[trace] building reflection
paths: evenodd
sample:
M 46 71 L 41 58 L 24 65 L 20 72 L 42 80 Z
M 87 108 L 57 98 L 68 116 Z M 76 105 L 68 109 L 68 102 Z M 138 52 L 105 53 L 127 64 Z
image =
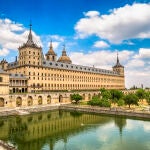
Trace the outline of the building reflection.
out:
M 0 139 L 1 139 L 5 141 L 10 141 L 15 145 L 17 145 L 18 149 L 21 150 L 41 150 L 44 145 L 48 145 L 49 149 L 53 150 L 55 144 L 58 140 L 62 140 L 65 143 L 67 143 L 67 139 L 71 136 L 75 135 L 89 128 L 90 127 L 85 124 L 104 124 L 109 122 L 113 120 L 113 118 L 111 117 L 103 116 L 92 114 L 84 114 L 76 112 L 67 112 L 60 110 L 59 111 L 55 111 L 38 113 L 25 116 L 22 116 L 12 117 L 0 119 Z M 118 120 L 114 122 L 118 125 Z M 92 126 L 91 126 L 92 129 L 94 127 Z M 81 125 L 84 124 L 84 126 Z
M 127 124 L 126 119 L 127 118 L 116 116 L 115 116 L 114 120 L 115 124 L 119 129 L 120 136 L 122 136 L 123 128 L 125 128 L 126 124 Z

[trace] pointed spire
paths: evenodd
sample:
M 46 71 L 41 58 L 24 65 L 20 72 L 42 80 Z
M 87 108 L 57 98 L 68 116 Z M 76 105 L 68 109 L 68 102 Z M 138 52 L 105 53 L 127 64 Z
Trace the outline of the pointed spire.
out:
M 115 66 L 113 67 L 123 67 L 120 63 L 119 61 L 118 52 L 117 50 L 117 61 Z
M 32 37 L 32 26 L 31 21 L 29 25 L 30 28 L 27 42 L 26 44 L 30 46 L 32 46 L 34 43 Z
M 29 31 L 28 38 L 27 42 L 23 44 L 23 45 L 18 48 L 20 49 L 26 47 L 31 47 L 41 49 L 41 47 L 40 47 L 35 43 L 33 42 L 32 31 L 32 27 L 31 20 L 29 26 Z
M 62 56 L 67 56 L 66 52 L 66 48 L 64 43 L 63 47 Z
M 50 49 L 53 49 L 52 40 L 50 42 Z
M 52 41 L 51 39 L 49 49 L 47 53 L 45 54 L 48 55 L 55 55 L 56 57 L 56 54 L 53 49 L 53 46 Z
M 17 57 L 16 55 L 15 62 L 17 62 Z
M 117 50 L 117 64 L 119 64 L 118 52 Z

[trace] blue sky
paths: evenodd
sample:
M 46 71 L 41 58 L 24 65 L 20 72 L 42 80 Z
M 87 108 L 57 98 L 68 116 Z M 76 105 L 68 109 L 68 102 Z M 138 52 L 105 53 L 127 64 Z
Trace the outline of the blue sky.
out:
M 77 0 L 29 0 L 0 0 L 0 61 L 3 57 L 9 61 L 14 61 L 16 55 L 18 55 L 17 48 L 25 42 L 27 38 L 30 20 L 31 20 L 33 33 L 34 37 L 34 41 L 43 47 L 43 52 L 46 53 L 50 40 L 52 40 L 54 49 L 58 55 L 58 58 L 61 55 L 62 47 L 65 43 L 67 51 L 74 64 L 79 64 L 109 69 L 115 64 L 117 51 L 118 51 L 121 64 L 125 65 L 126 81 L 126 87 L 130 87 L 134 85 L 139 86 L 142 84 L 146 87 L 150 86 L 150 0 L 135 0 L 137 1 L 129 0 Z

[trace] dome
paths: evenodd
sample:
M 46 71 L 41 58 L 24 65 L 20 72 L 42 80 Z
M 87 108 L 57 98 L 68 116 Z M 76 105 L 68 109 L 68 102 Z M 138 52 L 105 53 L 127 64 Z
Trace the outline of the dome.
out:
M 71 59 L 67 56 L 61 56 L 58 60 L 58 62 L 66 63 L 71 64 L 72 63 Z
M 52 50 L 54 49 L 50 49 L 47 53 L 46 55 L 56 55 L 56 53 Z
M 72 63 L 71 59 L 67 56 L 65 48 L 65 45 L 64 48 L 62 52 L 62 56 L 59 57 L 58 62 L 66 63 L 71 64 Z

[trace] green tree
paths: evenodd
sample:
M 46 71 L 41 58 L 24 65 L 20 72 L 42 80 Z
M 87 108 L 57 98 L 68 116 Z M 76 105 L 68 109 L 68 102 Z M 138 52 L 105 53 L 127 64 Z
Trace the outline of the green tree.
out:
M 124 95 L 123 95 L 122 91 L 117 90 L 113 89 L 111 90 L 110 91 L 111 95 L 111 99 L 113 103 L 116 103 L 120 100 L 118 99 L 122 99 Z
M 125 104 L 129 106 L 130 109 L 130 105 L 134 104 L 132 105 L 138 105 L 138 100 L 139 100 L 137 96 L 135 94 L 131 93 L 130 93 L 124 97 Z
M 89 101 L 88 102 L 89 105 L 96 106 L 100 106 L 101 105 L 100 102 L 100 98 L 97 96 L 93 96 L 91 100 Z
M 148 104 L 150 105 L 150 91 L 146 91 L 148 92 L 145 92 L 145 98 Z
M 138 89 L 135 94 L 136 94 L 139 99 L 144 99 L 145 97 L 145 90 L 143 89 Z
M 94 96 L 92 99 L 92 100 L 89 101 L 88 104 L 94 106 L 106 107 L 110 107 L 111 105 L 110 99 L 109 101 L 107 98 L 102 98 L 101 100 L 98 96 Z
M 109 99 L 105 98 L 101 98 L 103 99 L 100 99 L 100 107 L 111 107 L 111 103 Z
M 106 89 L 105 88 L 101 88 L 100 91 L 102 93 L 106 91 Z
M 102 98 L 111 99 L 111 92 L 108 90 L 104 91 L 102 94 Z
M 82 101 L 82 96 L 78 94 L 75 94 L 71 95 L 71 100 L 74 101 L 75 101 L 76 105 L 81 99 Z
M 119 106 L 123 106 L 125 103 L 123 99 L 119 99 L 117 102 L 118 107 Z

